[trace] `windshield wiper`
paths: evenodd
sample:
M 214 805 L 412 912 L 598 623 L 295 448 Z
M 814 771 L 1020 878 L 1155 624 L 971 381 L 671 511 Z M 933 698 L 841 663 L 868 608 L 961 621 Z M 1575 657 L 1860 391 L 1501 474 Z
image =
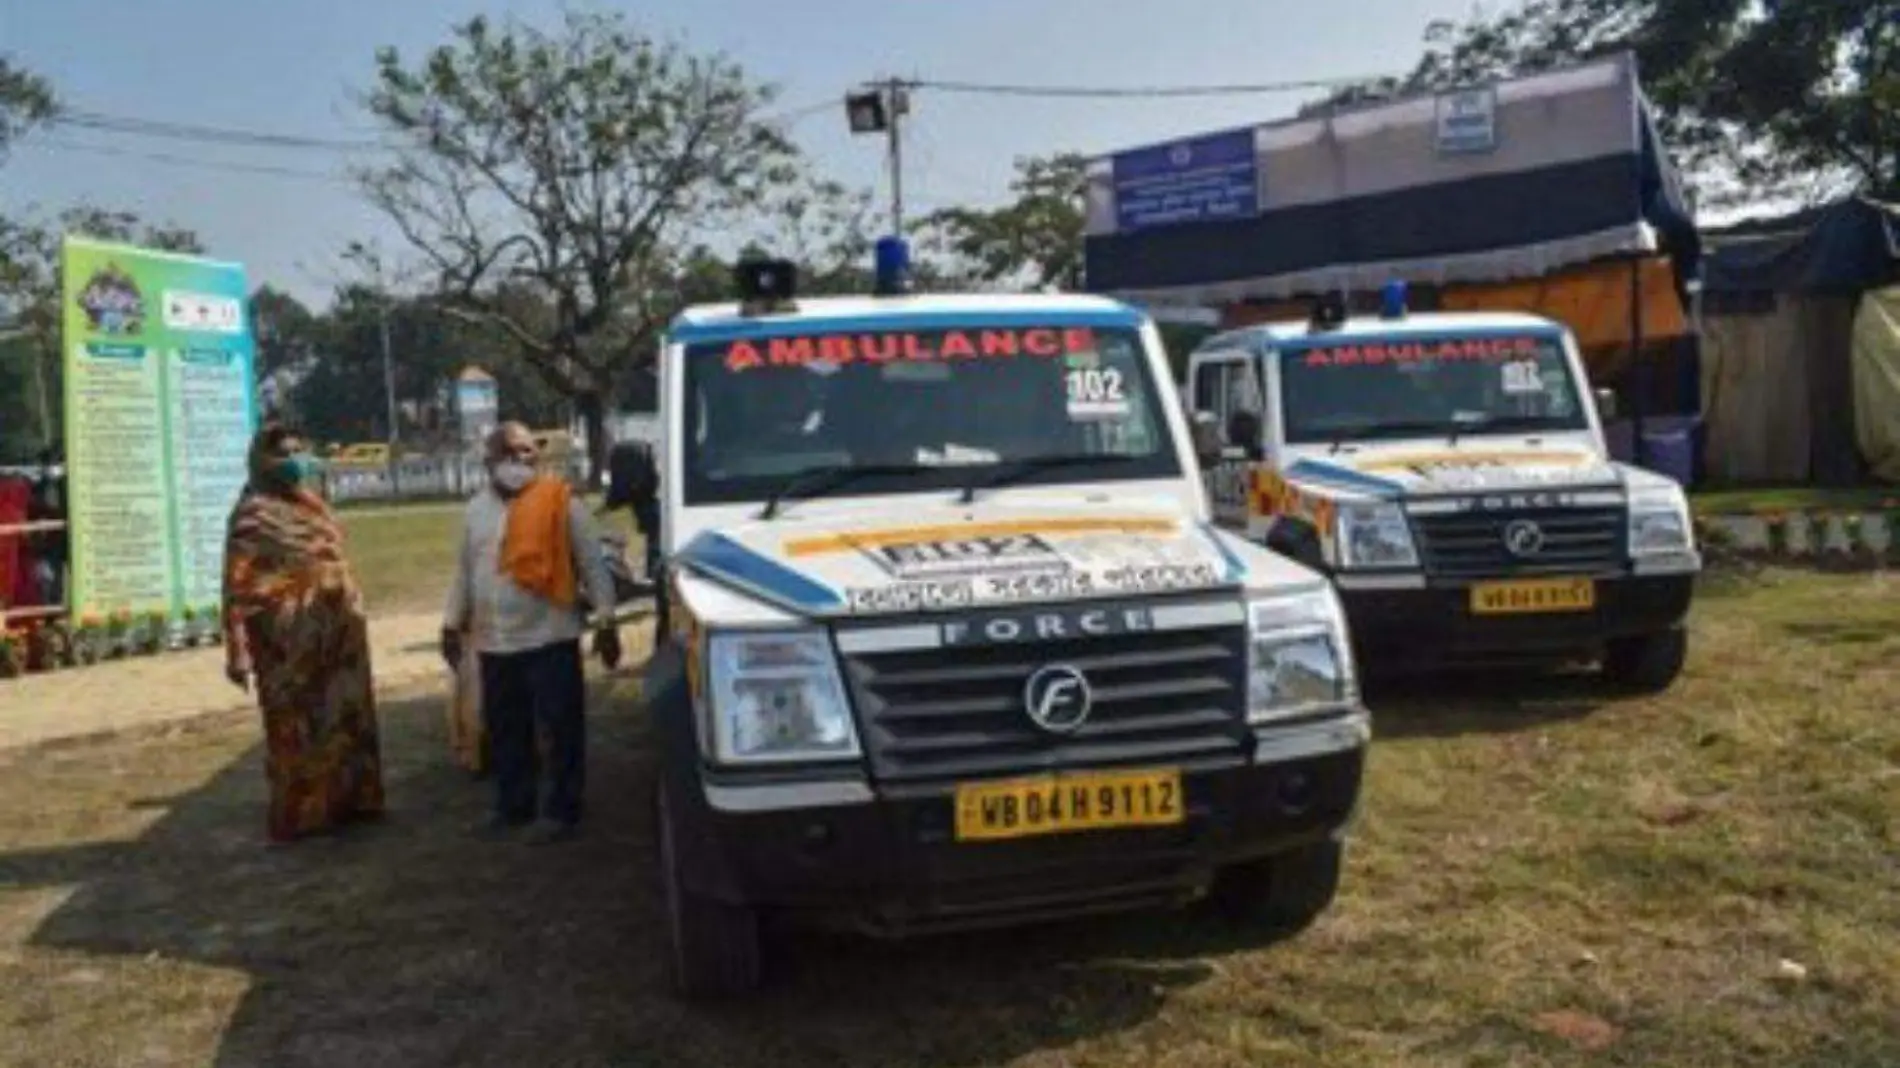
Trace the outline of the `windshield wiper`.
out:
M 907 464 L 829 465 L 810 466 L 795 472 L 768 496 L 758 516 L 761 520 L 770 520 L 778 514 L 780 504 L 786 500 L 811 498 L 833 491 L 863 477 L 915 475 L 928 473 L 938 469 L 933 466 L 911 463 Z
M 1458 420 L 1458 433 L 1499 432 L 1546 430 L 1552 429 L 1550 418 L 1542 416 L 1482 414 Z M 1451 440 L 1456 441 L 1456 435 Z
M 1434 420 L 1407 420 L 1369 423 L 1349 428 L 1336 434 L 1335 441 L 1344 441 L 1359 437 L 1438 436 L 1447 434 L 1446 423 Z
M 1124 454 L 1109 453 L 1105 454 L 1062 454 L 1034 457 L 1005 462 L 991 467 L 993 473 L 987 479 L 973 478 L 964 485 L 960 503 L 971 503 L 980 489 L 994 488 L 1017 481 L 1038 472 L 1066 467 L 1098 463 L 1130 463 L 1136 458 Z

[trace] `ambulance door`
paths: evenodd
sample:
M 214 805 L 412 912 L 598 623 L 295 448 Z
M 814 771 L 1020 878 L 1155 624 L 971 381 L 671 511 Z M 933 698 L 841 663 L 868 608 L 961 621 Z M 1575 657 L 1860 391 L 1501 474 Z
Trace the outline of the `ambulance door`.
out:
M 1239 348 L 1225 348 L 1193 353 L 1189 368 L 1189 396 L 1196 419 L 1212 421 L 1224 446 L 1217 463 L 1205 472 L 1212 514 L 1220 525 L 1243 532 L 1248 528 L 1250 468 L 1262 451 L 1262 395 L 1256 371 L 1256 360 L 1250 351 Z

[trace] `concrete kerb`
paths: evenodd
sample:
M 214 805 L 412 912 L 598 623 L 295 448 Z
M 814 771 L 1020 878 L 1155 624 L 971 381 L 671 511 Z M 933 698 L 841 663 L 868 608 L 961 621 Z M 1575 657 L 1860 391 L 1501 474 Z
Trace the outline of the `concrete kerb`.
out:
M 185 650 L 53 672 L 33 674 L 0 683 L 0 750 L 113 736 L 151 726 L 181 727 L 255 710 L 254 697 L 233 687 L 222 673 L 223 649 L 214 647 Z M 379 694 L 446 677 L 437 649 L 440 617 L 431 613 L 371 620 L 372 660 Z

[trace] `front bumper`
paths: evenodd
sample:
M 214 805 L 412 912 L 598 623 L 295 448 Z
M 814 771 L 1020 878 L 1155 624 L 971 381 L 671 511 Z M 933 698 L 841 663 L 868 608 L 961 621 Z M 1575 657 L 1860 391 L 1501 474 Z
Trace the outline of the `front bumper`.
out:
M 1187 819 L 1173 827 L 1081 832 L 988 842 L 957 842 L 953 834 L 952 784 L 875 789 L 861 779 L 775 783 L 705 780 L 684 814 L 697 825 L 684 828 L 680 840 L 693 843 L 688 871 L 696 891 L 775 911 L 795 912 L 806 921 L 885 937 L 1036 921 L 1187 901 L 1204 888 L 1221 866 L 1271 854 L 1336 834 L 1352 819 L 1358 799 L 1370 723 L 1363 711 L 1261 732 L 1251 755 L 1181 767 Z
M 1478 616 L 1471 609 L 1471 588 L 1476 580 L 1438 581 L 1425 578 L 1402 584 L 1346 575 L 1334 576 L 1361 664 L 1369 669 L 1475 666 L 1516 661 L 1551 661 L 1598 655 L 1610 641 L 1666 631 L 1682 624 L 1690 608 L 1697 573 L 1686 567 L 1667 572 L 1627 572 L 1596 576 L 1595 606 L 1588 610 Z

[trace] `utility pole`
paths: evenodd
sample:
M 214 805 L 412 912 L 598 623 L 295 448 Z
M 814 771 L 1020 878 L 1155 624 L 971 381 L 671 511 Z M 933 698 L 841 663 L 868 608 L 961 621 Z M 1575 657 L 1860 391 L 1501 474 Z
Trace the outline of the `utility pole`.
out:
M 399 420 L 390 332 L 390 310 L 391 300 L 382 260 L 378 251 L 360 242 L 351 242 L 345 252 L 345 257 L 363 264 L 370 269 L 376 291 L 379 319 L 379 334 L 388 424 L 387 443 L 393 448 L 400 440 Z
M 886 135 L 888 159 L 891 175 L 891 201 L 890 208 L 893 236 L 902 236 L 904 227 L 903 190 L 902 124 L 909 111 L 909 94 L 912 83 L 903 79 L 892 77 L 867 84 L 867 91 L 846 95 L 847 116 L 852 134 L 881 133 Z
M 903 194 L 902 122 L 908 111 L 908 87 L 894 76 L 887 83 L 888 116 L 888 148 L 891 173 L 891 211 L 893 235 L 901 237 L 904 232 Z
M 379 293 L 380 318 L 380 340 L 389 430 L 389 443 L 392 447 L 399 443 L 400 435 L 390 334 L 389 311 L 390 298 L 386 290 Z M 379 290 L 381 285 L 379 270 Z

